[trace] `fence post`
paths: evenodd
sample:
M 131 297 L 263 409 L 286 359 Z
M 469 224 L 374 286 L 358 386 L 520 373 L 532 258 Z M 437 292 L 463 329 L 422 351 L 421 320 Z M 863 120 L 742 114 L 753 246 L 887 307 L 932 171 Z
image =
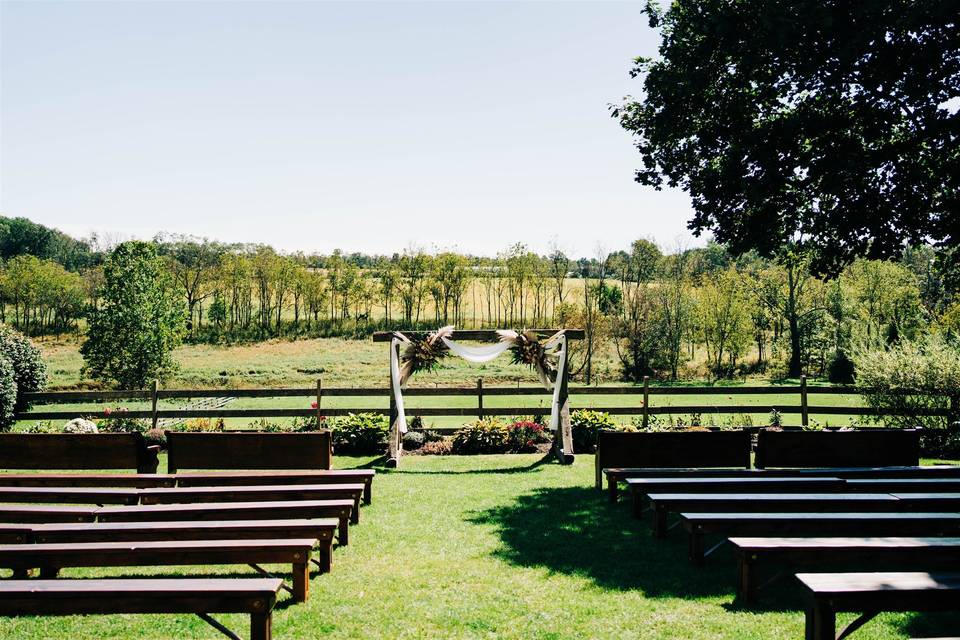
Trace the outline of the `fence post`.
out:
M 151 386 L 151 414 L 152 429 L 158 429 L 158 379 L 153 379 Z
M 803 427 L 808 427 L 808 405 L 807 382 L 806 375 L 801 375 L 800 379 L 801 409 L 801 423 Z
M 644 428 L 648 428 L 648 415 L 649 393 L 649 376 L 644 376 L 643 383 L 643 402 L 642 425 Z
M 478 419 L 483 420 L 484 416 L 483 405 L 483 378 L 478 378 L 476 383 L 478 406 Z
M 315 415 L 317 428 L 319 429 L 321 425 L 321 411 L 322 389 L 322 379 L 318 378 L 316 382 L 316 410 Z

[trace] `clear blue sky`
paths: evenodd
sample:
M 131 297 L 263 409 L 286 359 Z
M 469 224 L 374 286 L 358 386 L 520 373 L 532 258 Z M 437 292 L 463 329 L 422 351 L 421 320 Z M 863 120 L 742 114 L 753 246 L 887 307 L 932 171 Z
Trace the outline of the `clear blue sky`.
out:
M 0 211 L 84 235 L 96 230 L 146 238 L 161 230 L 232 241 L 265 242 L 283 250 L 394 252 L 412 244 L 491 255 L 517 240 L 544 252 L 553 238 L 574 255 L 593 255 L 599 243 L 611 251 L 638 237 L 652 237 L 669 248 L 677 243 L 698 244 L 685 229 L 690 199 L 682 192 L 654 192 L 632 182 L 638 158 L 628 136 L 608 114 L 607 105 L 641 89 L 628 75 L 632 56 L 654 54 L 657 40 L 641 13 L 641 2 L 185 2 L 2 1 L 0 112 Z

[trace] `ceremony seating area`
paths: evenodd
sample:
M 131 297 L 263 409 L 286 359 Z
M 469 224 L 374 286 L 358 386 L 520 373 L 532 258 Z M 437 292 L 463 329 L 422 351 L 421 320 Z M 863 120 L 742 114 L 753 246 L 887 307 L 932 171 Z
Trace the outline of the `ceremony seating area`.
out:
M 633 515 L 649 521 L 654 539 L 668 538 L 676 528 L 687 536 L 689 561 L 700 566 L 721 549 L 733 548 L 737 564 L 736 594 L 739 605 L 750 606 L 763 597 L 771 585 L 792 574 L 805 593 L 807 640 L 845 638 L 883 611 L 960 611 L 960 466 L 919 466 L 919 431 L 873 429 L 857 431 L 758 431 L 754 446 L 748 431 L 673 433 L 599 433 L 597 460 L 597 487 L 606 476 L 610 500 L 617 501 L 622 484 L 629 489 Z M 862 614 L 837 635 L 836 615 L 839 611 Z M 718 452 L 709 465 L 702 464 L 708 451 Z
M 371 502 L 374 470 L 331 470 L 330 432 L 303 433 L 169 433 L 171 473 L 157 474 L 157 451 L 146 446 L 139 434 L 54 435 L 0 434 L 0 461 L 4 470 L 41 470 L 45 473 L 0 473 L 0 568 L 12 570 L 14 578 L 0 581 L 0 616 L 132 613 L 193 613 L 229 637 L 238 637 L 210 615 L 217 613 L 249 613 L 251 639 L 271 638 L 272 611 L 282 590 L 296 603 L 308 600 L 312 565 L 320 575 L 331 572 L 334 540 L 341 546 L 348 544 L 350 527 L 359 523 L 360 506 Z M 165 565 L 196 566 L 197 575 L 189 578 L 57 579 L 60 570 L 72 567 L 148 567 Z M 204 568 L 213 565 L 246 565 L 256 577 L 224 579 L 204 576 Z M 291 580 L 278 579 L 260 565 L 287 565 Z M 126 470 L 138 473 L 103 473 L 104 469 Z

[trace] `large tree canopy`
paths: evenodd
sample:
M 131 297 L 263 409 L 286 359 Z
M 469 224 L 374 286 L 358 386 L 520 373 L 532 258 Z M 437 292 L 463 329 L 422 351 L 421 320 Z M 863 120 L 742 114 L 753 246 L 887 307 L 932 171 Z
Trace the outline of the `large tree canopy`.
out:
M 666 11 L 649 0 L 645 11 L 662 36 L 658 60 L 638 58 L 631 74 L 643 78 L 644 97 L 613 109 L 625 129 L 633 133 L 643 162 L 635 177 L 643 185 L 681 187 L 690 193 L 695 213 L 688 226 L 697 234 L 707 230 L 737 253 L 754 248 L 768 256 L 789 242 L 815 250 L 814 270 L 831 274 L 858 255 L 880 258 L 901 254 L 905 243 L 933 242 L 953 248 L 960 238 L 960 7 L 957 0 L 674 0 Z

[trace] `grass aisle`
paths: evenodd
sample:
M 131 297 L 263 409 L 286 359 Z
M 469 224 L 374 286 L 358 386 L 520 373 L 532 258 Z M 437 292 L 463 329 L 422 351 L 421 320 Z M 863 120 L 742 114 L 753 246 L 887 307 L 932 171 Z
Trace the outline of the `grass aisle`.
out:
M 685 558 L 684 537 L 676 530 L 666 543 L 650 539 L 646 524 L 635 521 L 624 504 L 613 507 L 592 486 L 592 457 L 580 455 L 572 468 L 540 463 L 538 456 L 406 457 L 401 470 L 381 473 L 374 483 L 374 503 L 362 511 L 361 524 L 353 530 L 350 546 L 335 551 L 332 575 L 313 578 L 309 603 L 289 606 L 285 594 L 275 614 L 275 638 L 671 638 L 802 639 L 803 622 L 796 591 L 784 584 L 764 608 L 747 612 L 732 605 L 734 566 L 730 554 L 721 554 L 701 570 L 692 570 Z M 101 616 L 12 620 L 0 618 L 0 638 L 219 638 L 215 631 L 191 616 Z M 863 640 L 943 634 L 945 619 L 888 613 L 856 633 Z M 149 570 L 67 570 L 64 577 L 179 573 L 174 567 Z M 247 617 L 224 615 L 216 617 L 246 635 Z M 367 459 L 338 458 L 341 467 L 367 463 Z M 219 568 L 226 575 L 253 575 L 238 568 Z

